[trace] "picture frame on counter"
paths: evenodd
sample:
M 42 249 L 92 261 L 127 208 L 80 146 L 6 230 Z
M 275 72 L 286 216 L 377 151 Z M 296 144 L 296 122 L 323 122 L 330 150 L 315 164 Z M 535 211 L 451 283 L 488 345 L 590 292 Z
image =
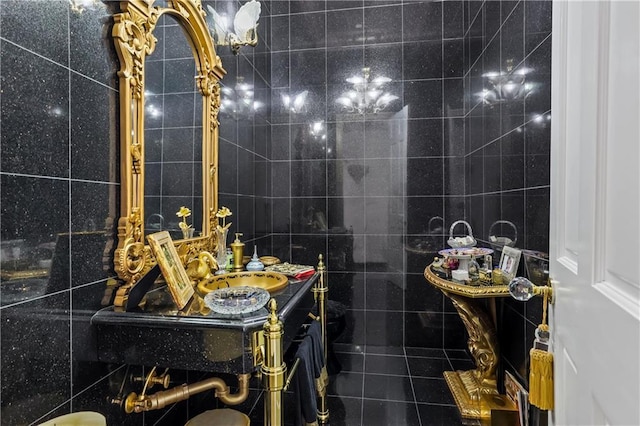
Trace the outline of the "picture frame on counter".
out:
M 499 269 L 502 271 L 504 283 L 509 283 L 516 275 L 522 253 L 521 250 L 512 247 L 504 246 L 502 252 L 499 264 Z
M 168 231 L 161 231 L 147 236 L 150 249 L 155 257 L 167 284 L 167 286 L 176 305 L 179 310 L 184 308 L 194 294 L 194 289 L 190 279 L 181 261 L 174 244 Z

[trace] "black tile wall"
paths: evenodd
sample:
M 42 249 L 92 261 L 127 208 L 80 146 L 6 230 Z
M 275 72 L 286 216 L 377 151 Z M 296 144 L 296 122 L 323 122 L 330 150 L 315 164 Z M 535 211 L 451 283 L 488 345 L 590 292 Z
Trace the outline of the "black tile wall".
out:
M 93 410 L 106 414 L 109 424 L 136 425 L 184 424 L 189 417 L 184 405 L 145 415 L 126 416 L 120 406 L 106 402 L 116 396 L 126 375 L 143 373 L 139 368 L 98 363 L 94 331 L 88 320 L 109 301 L 106 282 L 113 276 L 111 245 L 115 236 L 114 221 L 119 213 L 119 151 L 117 57 L 110 35 L 117 2 L 103 2 L 78 13 L 71 9 L 69 0 L 38 2 L 2 0 L 0 6 L 0 239 L 2 276 L 0 280 L 1 352 L 0 416 L 3 424 L 34 424 L 71 411 Z M 220 178 L 221 201 L 234 210 L 234 221 L 247 240 L 270 248 L 271 221 L 270 206 L 271 172 L 265 164 L 270 153 L 270 125 L 267 112 L 271 102 L 270 25 L 268 2 L 262 2 L 261 45 L 235 56 L 221 47 L 219 53 L 228 72 L 222 86 L 232 89 L 231 102 L 248 101 L 255 109 L 221 111 Z M 193 176 L 201 176 L 201 151 L 194 142 L 201 139 L 202 131 L 194 117 L 200 116 L 202 107 L 194 85 L 195 66 L 181 30 L 171 21 L 156 28 L 164 33 L 148 63 L 147 71 L 159 77 L 148 81 L 148 105 L 174 112 L 163 116 L 165 127 L 154 129 L 154 117 L 148 117 L 148 177 L 163 158 L 165 171 L 172 167 L 185 176 L 147 187 L 159 212 L 170 221 L 180 205 L 192 206 L 194 223 L 202 222 L 200 197 L 174 185 L 185 179 L 191 191 Z M 43 278 L 10 279 L 15 270 L 43 271 Z M 237 9 L 237 2 L 204 2 L 222 8 Z M 158 196 L 170 195 L 161 211 Z
M 285 257 L 294 262 L 316 263 L 317 250 L 328 247 L 328 270 L 341 273 L 332 275 L 330 297 L 346 305 L 349 319 L 355 322 L 339 339 L 344 343 L 389 346 L 415 345 L 442 348 L 444 343 L 442 295 L 428 286 L 421 273 L 444 243 L 444 223 L 431 227 L 430 218 L 458 219 L 464 212 L 464 136 L 463 1 L 441 2 L 356 1 L 280 2 L 272 18 L 272 85 L 272 153 L 274 238 L 291 242 Z M 369 85 L 384 81 L 378 89 L 395 97 L 383 108 L 360 111 L 344 106 L 358 79 L 364 79 L 369 72 Z M 465 334 L 458 318 L 459 335 Z
M 101 307 L 107 279 L 113 274 L 109 263 L 103 266 L 103 256 L 109 240 L 114 238 L 113 220 L 117 212 L 119 179 L 117 163 L 117 95 L 115 51 L 105 35 L 109 33 L 112 11 L 102 4 L 79 15 L 71 11 L 68 1 L 35 2 L 1 1 L 0 6 L 0 83 L 2 91 L 0 137 L 0 224 L 1 268 L 0 313 L 2 317 L 0 415 L 4 424 L 31 424 L 74 410 L 97 408 L 75 398 L 97 383 L 109 383 L 110 366 L 89 363 L 96 359 L 89 323 L 90 316 Z M 43 271 L 33 278 L 10 279 L 11 271 Z M 105 398 L 101 397 L 98 406 L 104 407 Z
M 228 47 L 220 46 L 217 51 L 227 72 L 221 83 L 222 89 L 222 105 L 220 113 L 219 190 L 219 204 L 229 207 L 233 212 L 228 244 L 235 232 L 243 233 L 242 239 L 249 247 L 258 246 L 258 253 L 262 255 L 271 253 L 271 214 L 266 207 L 271 205 L 270 196 L 272 171 L 267 166 L 273 148 L 269 115 L 272 99 L 271 65 L 273 44 L 271 40 L 271 32 L 276 31 L 283 36 L 288 34 L 288 29 L 283 30 L 277 21 L 271 18 L 270 2 L 262 2 L 259 30 L 260 41 L 255 48 L 241 48 L 238 55 L 233 55 Z M 230 0 L 203 1 L 205 9 L 209 5 L 230 15 L 237 10 L 238 2 Z M 285 70 L 289 64 L 277 61 Z M 284 41 L 281 37 L 273 39 L 277 43 Z
M 464 24 L 464 46 L 463 69 L 465 108 L 465 166 L 466 192 L 465 215 L 473 227 L 475 235 L 486 243 L 490 233 L 501 232 L 512 238 L 517 235 L 516 247 L 544 252 L 548 252 L 549 201 L 550 91 L 551 1 L 478 2 L 465 0 L 463 4 Z M 541 319 L 540 304 L 530 304 L 526 306 L 528 317 L 524 317 L 525 307 L 512 301 L 499 301 L 503 304 L 501 321 L 502 365 L 516 375 L 522 382 L 527 383 L 528 350 L 533 341 L 524 331 L 536 326 Z M 510 96 L 505 90 L 502 97 L 493 95 L 489 75 L 520 76 L 511 81 L 522 82 L 519 96 Z M 511 226 L 493 225 L 498 220 L 514 223 L 515 231 Z M 483 95 L 483 89 L 489 91 L 489 95 Z

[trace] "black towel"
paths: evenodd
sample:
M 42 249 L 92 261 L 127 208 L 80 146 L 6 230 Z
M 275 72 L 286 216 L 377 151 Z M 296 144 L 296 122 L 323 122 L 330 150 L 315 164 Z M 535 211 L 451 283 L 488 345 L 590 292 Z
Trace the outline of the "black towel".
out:
M 298 367 L 295 373 L 294 382 L 294 391 L 296 402 L 296 425 L 312 424 L 317 422 L 317 405 L 315 389 L 314 364 L 315 365 L 313 343 L 311 337 L 307 335 L 303 339 L 298 348 L 296 353 L 296 357 L 299 361 Z
M 294 382 L 295 384 L 294 390 L 296 397 L 297 406 L 296 415 L 296 425 L 314 424 L 317 420 L 317 409 L 316 390 L 319 394 L 323 394 L 328 381 L 328 377 L 326 371 L 324 363 L 324 350 L 320 323 L 313 320 L 297 350 L 295 359 L 300 359 Z
M 321 371 L 324 366 L 324 350 L 322 336 L 321 324 L 317 321 L 313 321 L 307 330 L 306 335 L 312 339 L 312 343 L 314 364 L 314 378 L 320 378 Z

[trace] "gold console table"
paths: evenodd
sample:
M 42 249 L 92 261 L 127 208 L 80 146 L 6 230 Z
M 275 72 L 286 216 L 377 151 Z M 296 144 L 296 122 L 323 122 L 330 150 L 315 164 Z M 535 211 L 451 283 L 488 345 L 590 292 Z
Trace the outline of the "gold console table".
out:
M 496 334 L 496 320 L 495 297 L 510 297 L 507 285 L 486 286 L 473 286 L 453 281 L 443 277 L 432 269 L 432 264 L 425 268 L 424 275 L 428 282 L 440 290 L 451 300 L 464 324 L 469 335 L 468 346 L 475 361 L 476 368 L 468 371 L 444 371 L 444 377 L 452 393 L 462 418 L 483 420 L 490 419 L 492 410 L 511 411 L 517 411 L 517 407 L 505 395 L 501 395 L 497 389 L 496 371 L 499 359 L 499 346 Z

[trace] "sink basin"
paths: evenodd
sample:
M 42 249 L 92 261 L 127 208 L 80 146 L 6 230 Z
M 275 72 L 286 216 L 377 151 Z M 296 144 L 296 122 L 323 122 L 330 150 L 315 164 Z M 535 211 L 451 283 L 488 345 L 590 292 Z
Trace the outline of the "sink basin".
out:
M 288 280 L 287 276 L 276 272 L 254 271 L 244 271 L 225 274 L 216 276 L 210 279 L 201 281 L 198 285 L 198 289 L 203 296 L 210 292 L 221 288 L 243 286 L 258 287 L 266 290 L 270 293 L 276 292 L 282 289 L 288 285 Z

